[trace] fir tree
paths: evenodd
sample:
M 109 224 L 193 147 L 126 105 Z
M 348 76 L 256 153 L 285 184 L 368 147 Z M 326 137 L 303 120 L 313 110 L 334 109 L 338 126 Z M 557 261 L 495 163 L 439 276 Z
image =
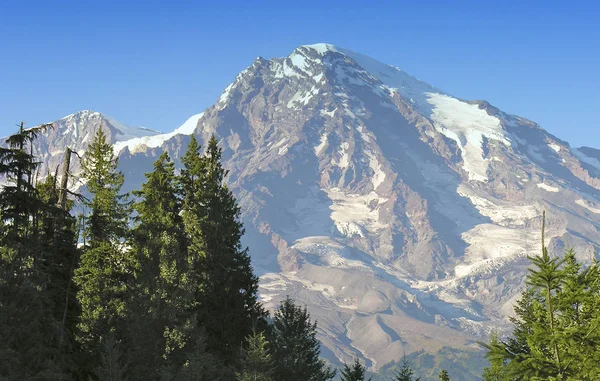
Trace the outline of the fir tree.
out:
M 221 152 L 214 137 L 210 140 L 205 157 L 199 157 L 200 148 L 193 136 L 188 150 L 182 161 L 184 168 L 181 179 L 184 196 L 184 223 L 190 242 L 189 248 L 190 262 L 197 264 L 195 277 L 199 280 L 198 300 L 200 307 L 198 324 L 205 329 L 207 337 L 207 348 L 219 354 L 228 365 L 234 363 L 241 344 L 258 321 L 262 320 L 265 314 L 257 300 L 258 279 L 253 273 L 247 248 L 242 248 L 240 241 L 244 231 L 240 218 L 240 211 L 235 198 L 224 182 L 227 172 L 221 165 Z
M 126 235 L 130 208 L 125 195 L 121 195 L 120 191 L 124 180 L 122 173 L 117 171 L 118 160 L 114 155 L 113 150 L 102 129 L 99 128 L 82 161 L 83 177 L 86 181 L 87 188 L 91 196 L 91 200 L 85 203 L 91 212 L 84 230 L 86 245 L 81 256 L 81 261 L 75 275 L 75 280 L 78 287 L 77 298 L 82 308 L 78 326 L 79 330 L 78 338 L 89 358 L 90 366 L 95 366 L 100 346 L 109 333 L 113 335 L 118 344 L 122 338 L 116 331 L 118 323 L 123 321 L 126 315 L 125 301 L 132 263 L 123 241 Z
M 247 339 L 247 348 L 244 350 L 242 360 L 242 368 L 243 372 L 237 374 L 237 381 L 269 381 L 273 380 L 272 376 L 274 367 L 272 356 L 268 348 L 268 343 L 263 332 L 253 332 Z
M 440 381 L 450 381 L 450 378 L 448 372 L 445 370 L 440 371 L 438 378 L 439 376 Z
M 128 379 L 125 377 L 127 367 L 125 363 L 123 354 L 118 342 L 114 339 L 114 334 L 109 333 L 103 342 L 100 352 L 100 365 L 96 368 L 95 373 L 98 381 L 124 381 Z
M 0 378 L 10 380 L 35 379 L 48 379 L 65 380 L 69 378 L 66 370 L 67 358 L 60 352 L 59 339 L 61 335 L 60 316 L 55 305 L 60 298 L 56 294 L 56 286 L 61 280 L 54 270 L 56 266 L 62 265 L 59 252 L 46 244 L 48 238 L 40 228 L 45 225 L 39 222 L 42 216 L 53 211 L 53 206 L 43 199 L 35 186 L 34 176 L 38 164 L 31 152 L 31 145 L 36 136 L 48 126 L 25 129 L 21 123 L 18 133 L 7 138 L 8 148 L 0 148 L 0 176 L 4 177 L 10 182 L 0 190 L 0 223 L 3 227 L 0 231 L 0 323 Z
M 507 381 L 509 380 L 506 373 L 506 361 L 504 356 L 493 356 L 494 351 L 489 351 L 486 356 L 490 363 L 490 366 L 484 369 L 483 377 L 483 381 Z M 489 348 L 498 348 L 501 344 L 497 334 L 495 332 L 491 337 L 489 345 Z
M 159 374 L 166 354 L 166 344 L 165 331 L 184 327 L 192 324 L 186 313 L 186 300 L 195 296 L 186 293 L 186 260 L 187 250 L 182 219 L 180 193 L 173 164 L 165 151 L 154 164 L 153 172 L 146 174 L 147 182 L 143 184 L 141 190 L 133 193 L 140 200 L 133 206 L 137 213 L 132 236 L 132 250 L 134 258 L 134 276 L 128 303 L 128 329 L 129 333 L 131 378 L 149 380 Z M 170 362 L 176 362 L 178 348 L 170 351 Z M 179 344 L 179 348 L 185 346 L 185 341 Z
M 422 377 L 418 377 L 413 379 L 414 375 L 414 371 L 410 363 L 404 354 L 399 370 L 398 368 L 395 373 L 393 380 L 396 381 L 420 381 Z
M 597 364 L 600 357 L 596 349 L 600 344 L 600 335 L 598 331 L 600 324 L 600 291 L 599 287 L 600 277 L 596 263 L 584 269 L 577 263 L 573 250 L 567 250 L 564 259 L 551 258 L 543 241 L 544 229 L 542 229 L 542 254 L 531 258 L 532 264 L 526 282 L 528 287 L 515 307 L 516 316 L 511 319 L 514 326 L 513 335 L 505 343 L 494 338 L 491 343 L 483 345 L 488 349 L 487 356 L 493 366 L 486 371 L 488 377 L 496 376 L 511 380 L 594 380 L 600 373 L 600 368 Z
M 274 314 L 273 338 L 273 354 L 276 367 L 274 378 L 279 381 L 323 381 L 332 379 L 335 375 L 335 371 L 330 368 L 320 357 L 320 343 L 316 338 L 317 322 L 312 322 L 306 307 L 302 308 L 298 306 L 288 297 L 281 304 Z
M 357 358 L 352 365 L 344 364 L 344 368 L 341 372 L 340 379 L 342 381 L 365 381 L 366 368 L 361 364 Z M 372 377 L 367 380 L 369 381 L 372 380 Z

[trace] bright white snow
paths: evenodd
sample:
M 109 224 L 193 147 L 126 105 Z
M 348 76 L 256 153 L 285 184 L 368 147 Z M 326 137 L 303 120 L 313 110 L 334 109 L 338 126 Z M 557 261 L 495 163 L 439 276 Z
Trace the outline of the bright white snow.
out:
M 469 104 L 449 96 L 437 93 L 429 93 L 428 101 L 433 107 L 431 118 L 437 130 L 457 143 L 461 151 L 463 162 L 463 168 L 468 174 L 470 180 L 486 182 L 489 159 L 484 158 L 482 146 L 483 138 L 502 142 L 505 146 L 510 146 L 510 142 L 505 135 L 498 118 L 488 115 L 486 111 L 481 109 L 475 104 Z
M 555 143 L 549 143 L 548 146 L 552 149 L 558 153 L 559 151 L 560 153 L 561 147 Z
M 132 153 L 145 147 L 152 148 L 160 147 L 166 141 L 177 135 L 191 135 L 194 131 L 200 119 L 204 113 L 200 113 L 191 117 L 178 128 L 170 133 L 162 134 L 151 136 L 145 136 L 117 142 L 114 146 L 114 150 L 117 154 L 127 146 Z
M 579 205 L 596 214 L 600 214 L 600 209 L 589 206 L 583 199 L 579 199 L 574 202 Z
M 349 236 L 356 235 L 363 236 L 366 231 L 374 233 L 381 229 L 387 227 L 387 225 L 379 221 L 379 207 L 388 200 L 380 196 L 373 191 L 366 195 L 354 194 L 346 192 L 338 188 L 323 189 L 332 201 L 331 210 L 331 217 L 340 233 Z
M 485 198 L 479 196 L 472 190 L 462 183 L 457 190 L 458 194 L 469 199 L 482 215 L 489 217 L 493 222 L 503 226 L 524 226 L 530 219 L 538 217 L 540 213 L 534 205 L 519 205 L 512 202 L 506 202 L 501 200 L 493 199 L 490 195 L 485 195 Z
M 545 190 L 549 192 L 553 192 L 554 193 L 559 192 L 559 188 L 548 185 L 544 183 L 539 183 L 538 182 L 537 187 Z

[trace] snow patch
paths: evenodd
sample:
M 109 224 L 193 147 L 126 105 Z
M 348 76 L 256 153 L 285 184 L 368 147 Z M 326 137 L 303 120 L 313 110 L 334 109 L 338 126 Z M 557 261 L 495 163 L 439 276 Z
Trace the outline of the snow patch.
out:
M 327 135 L 326 133 L 323 133 L 320 138 L 320 143 L 316 146 L 314 147 L 315 153 L 318 157 L 320 155 L 322 151 L 326 148 L 327 144 L 328 144 Z
M 300 90 L 297 91 L 288 102 L 286 106 L 288 107 L 286 108 L 291 108 L 296 104 L 301 104 L 305 106 L 308 105 L 309 102 L 314 96 L 318 95 L 318 94 L 320 90 L 315 86 L 313 86 L 308 92 L 304 93 Z
M 589 206 L 583 199 L 579 199 L 574 202 L 579 205 L 596 214 L 600 214 L 600 209 Z
M 348 151 L 350 144 L 347 142 L 343 142 L 340 146 L 340 148 L 338 152 L 340 156 L 339 160 L 333 159 L 332 160 L 332 164 L 333 164 L 338 167 L 344 169 L 348 168 L 348 167 L 350 163 L 350 155 Z
M 349 237 L 356 235 L 364 237 L 367 232 L 376 233 L 380 230 L 389 226 L 379 221 L 379 207 L 389 199 L 383 198 L 373 191 L 365 195 L 356 194 L 350 193 L 338 188 L 323 189 L 332 202 L 331 208 L 331 219 L 340 233 Z
M 594 167 L 598 170 L 600 171 L 600 161 L 597 159 L 586 155 L 578 149 L 572 148 L 571 151 L 574 156 L 581 161 L 586 163 Z
M 555 143 L 549 143 L 548 146 L 556 152 L 559 153 L 561 149 L 561 147 Z
M 367 151 L 367 155 L 369 159 L 369 166 L 373 171 L 373 175 L 371 179 L 371 182 L 373 186 L 373 190 L 377 190 L 378 187 L 385 181 L 386 175 L 383 170 L 383 168 L 381 164 L 375 155 Z
M 118 142 L 113 146 L 115 153 L 118 153 L 128 146 L 130 152 L 137 152 L 145 147 L 150 148 L 155 148 L 160 147 L 163 143 L 177 135 L 191 135 L 194 131 L 199 121 L 204 114 L 203 112 L 192 116 L 178 128 L 171 133 L 140 137 Z
M 331 111 L 320 110 L 320 114 L 323 116 L 328 116 L 332 118 L 334 117 L 335 112 L 337 109 L 337 108 Z
M 559 188 L 548 185 L 544 183 L 539 183 L 538 182 L 537 187 L 545 190 L 549 192 L 553 192 L 554 193 L 559 192 Z
M 511 144 L 505 135 L 499 119 L 489 115 L 475 104 L 469 104 L 449 96 L 437 93 L 428 93 L 428 101 L 433 107 L 431 118 L 434 122 L 435 128 L 442 134 L 456 142 L 460 148 L 463 161 L 463 168 L 468 174 L 470 180 L 488 182 L 487 174 L 489 159 L 484 158 L 482 146 L 483 138 L 498 141 L 507 146 Z
M 318 44 L 306 45 L 302 45 L 305 47 L 311 49 L 315 51 L 319 54 L 322 55 L 328 52 L 337 52 L 338 50 L 335 46 L 330 44 L 324 43 L 316 43 Z
M 512 228 L 489 224 L 481 224 L 462 234 L 462 238 L 469 245 L 465 251 L 464 262 L 454 268 L 456 277 L 461 278 L 478 273 L 493 271 L 493 269 L 501 266 L 517 257 L 522 256 L 535 252 L 539 243 L 538 236 L 527 229 L 519 228 Z
M 458 188 L 457 192 L 460 196 L 468 198 L 481 214 L 490 218 L 493 222 L 503 226 L 524 226 L 530 219 L 538 217 L 539 213 L 537 209 L 534 205 L 518 205 L 500 200 L 481 197 L 477 195 L 474 191 L 462 184 Z

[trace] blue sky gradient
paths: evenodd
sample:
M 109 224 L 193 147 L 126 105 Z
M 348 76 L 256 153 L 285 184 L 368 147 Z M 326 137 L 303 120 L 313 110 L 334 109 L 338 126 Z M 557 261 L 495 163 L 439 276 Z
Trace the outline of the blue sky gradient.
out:
M 359 52 L 395 66 L 457 97 L 468 99 L 484 99 L 505 111 L 534 120 L 552 133 L 576 146 L 588 145 L 600 148 L 600 5 L 595 2 L 537 1 L 310 1 L 221 1 L 212 3 L 192 1 L 35 1 L 0 1 L 0 135 L 7 135 L 21 119 L 31 125 L 51 121 L 82 109 L 90 109 L 108 114 L 126 124 L 168 131 L 177 127 L 190 116 L 213 104 L 227 85 L 258 56 L 268 58 L 288 55 L 297 45 L 326 42 Z

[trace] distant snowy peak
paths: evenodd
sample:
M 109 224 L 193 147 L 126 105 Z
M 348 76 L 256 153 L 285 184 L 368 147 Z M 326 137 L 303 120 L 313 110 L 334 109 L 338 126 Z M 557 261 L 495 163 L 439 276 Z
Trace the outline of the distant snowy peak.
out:
M 179 127 L 172 132 L 168 133 L 155 135 L 138 137 L 127 140 L 117 142 L 114 146 L 114 151 L 118 153 L 127 147 L 131 153 L 132 152 L 142 151 L 146 148 L 156 148 L 161 146 L 168 140 L 178 135 L 189 135 L 193 134 L 198 124 L 204 113 L 200 113 L 192 116 Z
M 95 111 L 89 110 L 82 110 L 53 122 L 55 131 L 65 137 L 68 137 L 71 142 L 78 145 L 88 141 L 93 135 L 98 127 L 102 126 L 110 130 L 109 137 L 114 141 L 122 141 L 142 137 L 156 135 L 160 132 L 145 128 L 128 126 L 111 117 Z

